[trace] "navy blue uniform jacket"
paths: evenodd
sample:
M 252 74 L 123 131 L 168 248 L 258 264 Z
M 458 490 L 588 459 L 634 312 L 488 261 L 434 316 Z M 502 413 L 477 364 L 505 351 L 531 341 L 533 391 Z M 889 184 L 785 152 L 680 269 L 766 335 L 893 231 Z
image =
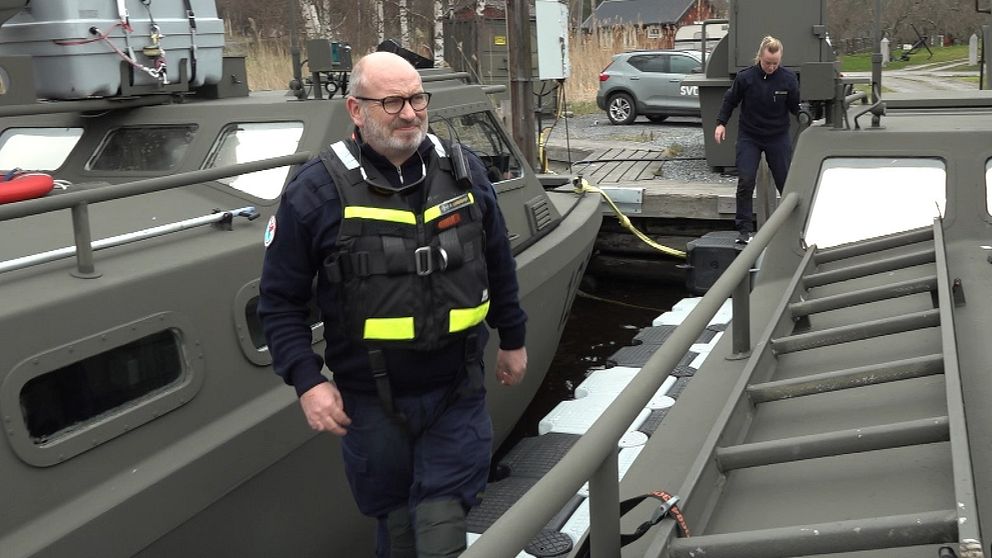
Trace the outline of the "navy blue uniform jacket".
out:
M 779 67 L 771 75 L 765 74 L 760 65 L 756 64 L 739 72 L 730 88 L 724 95 L 722 107 L 717 117 L 717 123 L 726 125 L 736 107 L 740 104 L 739 129 L 752 137 L 771 137 L 788 132 L 790 125 L 789 113 L 799 114 L 800 93 L 797 75 L 786 67 Z
M 350 341 L 343 336 L 338 303 L 321 267 L 325 258 L 334 251 L 342 212 L 336 188 L 322 162 L 317 158 L 305 164 L 286 187 L 276 217 L 276 232 L 265 252 L 258 308 L 275 371 L 300 395 L 327 379 L 320 373 L 324 361 L 333 373 L 335 383 L 343 390 L 374 392 L 367 350 L 361 343 Z M 515 267 L 504 221 L 497 204 L 494 189 L 487 177 L 482 162 L 472 154 L 468 154 L 473 184 L 472 192 L 484 216 L 485 246 L 491 304 L 486 322 L 499 331 L 501 349 L 517 349 L 524 346 L 526 315 L 519 305 Z M 423 392 L 452 382 L 465 364 L 465 343 L 455 342 L 440 350 L 429 352 L 396 349 L 383 352 L 394 394 L 408 394 Z M 397 185 L 401 178 L 407 183 L 421 177 L 421 159 L 416 154 L 398 168 L 363 143 L 361 163 L 379 167 L 385 176 Z M 323 361 L 312 349 L 307 306 L 313 293 L 315 276 L 317 305 L 324 323 L 325 352 Z M 416 186 L 408 195 L 412 210 L 422 210 L 424 187 Z M 488 331 L 483 323 L 475 327 L 481 352 L 488 338 Z M 420 154 L 426 159 L 435 148 L 426 138 L 419 148 Z

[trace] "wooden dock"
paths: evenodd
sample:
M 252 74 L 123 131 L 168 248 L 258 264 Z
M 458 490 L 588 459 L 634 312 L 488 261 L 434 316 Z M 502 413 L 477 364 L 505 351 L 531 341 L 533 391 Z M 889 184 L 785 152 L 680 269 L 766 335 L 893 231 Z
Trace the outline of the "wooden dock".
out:
M 573 165 L 573 172 L 579 173 L 594 186 L 598 186 L 614 199 L 626 214 L 649 218 L 721 220 L 734 219 L 736 183 L 685 182 L 663 178 L 665 165 L 679 164 L 669 160 L 679 158 L 672 157 L 665 151 L 635 147 L 627 145 L 585 152 L 585 156 Z
M 736 179 L 725 182 L 689 182 L 665 178 L 665 165 L 674 164 L 666 151 L 647 148 L 647 144 L 622 143 L 603 149 L 602 143 L 578 142 L 582 147 L 572 149 L 572 173 L 582 175 L 589 183 L 602 189 L 634 223 L 640 230 L 661 244 L 685 251 L 687 242 L 715 230 L 734 230 Z M 611 208 L 603 201 L 602 206 L 604 219 L 596 244 L 596 251 L 589 268 L 590 275 L 602 277 L 625 277 L 662 282 L 682 282 L 685 276 L 681 260 L 662 255 L 621 227 Z M 568 157 L 563 148 L 551 146 L 549 156 L 556 161 L 566 161 Z M 764 208 L 760 197 L 755 203 L 759 224 L 772 208 Z M 767 170 L 759 170 L 758 182 L 768 181 Z

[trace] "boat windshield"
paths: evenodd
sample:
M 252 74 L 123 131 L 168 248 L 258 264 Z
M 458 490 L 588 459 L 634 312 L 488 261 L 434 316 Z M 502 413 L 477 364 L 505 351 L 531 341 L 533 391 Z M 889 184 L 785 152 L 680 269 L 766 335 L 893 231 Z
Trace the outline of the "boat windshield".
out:
M 204 169 L 240 163 L 244 163 L 291 154 L 296 152 L 304 127 L 302 122 L 284 122 L 238 123 L 226 126 L 215 143 L 203 167 Z M 268 200 L 276 199 L 281 193 L 289 171 L 288 165 L 223 179 L 220 182 L 256 197 Z
M 7 128 L 0 136 L 0 169 L 7 170 L 18 168 L 26 170 L 51 171 L 60 168 L 82 136 L 83 128 Z
M 522 176 L 523 170 L 517 158 L 509 147 L 509 143 L 499 127 L 488 112 L 479 112 L 451 118 L 436 118 L 432 113 L 431 118 L 432 131 L 440 137 L 460 142 L 472 149 L 486 165 L 490 181 L 494 184 Z
M 946 195 L 946 170 L 943 160 L 931 158 L 829 158 L 823 162 L 804 236 L 805 244 L 823 248 L 913 229 L 932 224 L 933 219 L 944 214 Z

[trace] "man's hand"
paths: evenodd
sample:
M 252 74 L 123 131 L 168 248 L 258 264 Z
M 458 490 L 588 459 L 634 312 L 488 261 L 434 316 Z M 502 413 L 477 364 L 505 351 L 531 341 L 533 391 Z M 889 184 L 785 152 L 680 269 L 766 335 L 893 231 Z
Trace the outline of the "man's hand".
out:
M 352 421 L 345 413 L 340 393 L 334 385 L 328 382 L 323 382 L 306 391 L 300 398 L 300 403 L 306 418 L 311 428 L 317 431 L 327 431 L 339 436 L 344 436 L 347 432 L 346 428 Z
M 723 142 L 726 136 L 726 127 L 722 124 L 718 124 L 715 129 L 714 134 L 714 139 L 718 144 Z
M 513 350 L 499 350 L 497 356 L 496 373 L 502 385 L 510 386 L 515 385 L 521 382 L 526 374 L 527 360 L 527 355 L 525 347 Z

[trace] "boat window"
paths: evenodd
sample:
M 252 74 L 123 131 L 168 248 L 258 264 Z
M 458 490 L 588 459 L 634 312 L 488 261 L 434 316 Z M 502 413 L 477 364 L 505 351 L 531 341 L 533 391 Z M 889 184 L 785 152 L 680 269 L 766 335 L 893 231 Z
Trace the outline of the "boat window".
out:
M 83 134 L 82 128 L 7 128 L 0 136 L 0 169 L 7 170 L 18 168 L 26 170 L 45 171 L 55 170 L 61 167 Z
M 296 152 L 303 130 L 303 122 L 270 122 L 268 123 L 244 123 L 232 124 L 224 128 L 206 160 L 203 168 L 212 168 L 292 154 Z M 284 166 L 219 180 L 221 182 L 250 195 L 269 200 L 277 198 L 282 192 L 290 167 Z
M 502 181 L 519 177 L 523 174 L 520 163 L 510 148 L 502 130 L 488 112 L 480 112 L 449 118 L 431 118 L 431 124 L 433 131 L 438 137 L 458 141 L 467 146 L 479 156 L 487 167 L 490 180 L 494 184 Z
M 87 170 L 118 172 L 142 172 L 171 171 L 180 165 L 198 128 L 197 124 L 176 126 L 124 127 L 110 131 L 87 165 Z
M 805 243 L 822 248 L 913 229 L 932 224 L 934 219 L 944 214 L 946 191 L 946 169 L 942 160 L 924 158 L 833 158 L 824 160 L 804 235 Z
M 987 212 L 992 216 L 992 160 L 988 160 L 986 166 L 986 188 Z
M 165 387 L 178 382 L 184 371 L 179 336 L 175 329 L 163 330 L 36 377 L 25 383 L 20 393 L 20 406 L 28 432 L 34 444 L 41 445 L 60 435 L 65 434 L 105 416 L 114 410 L 130 405 Z

